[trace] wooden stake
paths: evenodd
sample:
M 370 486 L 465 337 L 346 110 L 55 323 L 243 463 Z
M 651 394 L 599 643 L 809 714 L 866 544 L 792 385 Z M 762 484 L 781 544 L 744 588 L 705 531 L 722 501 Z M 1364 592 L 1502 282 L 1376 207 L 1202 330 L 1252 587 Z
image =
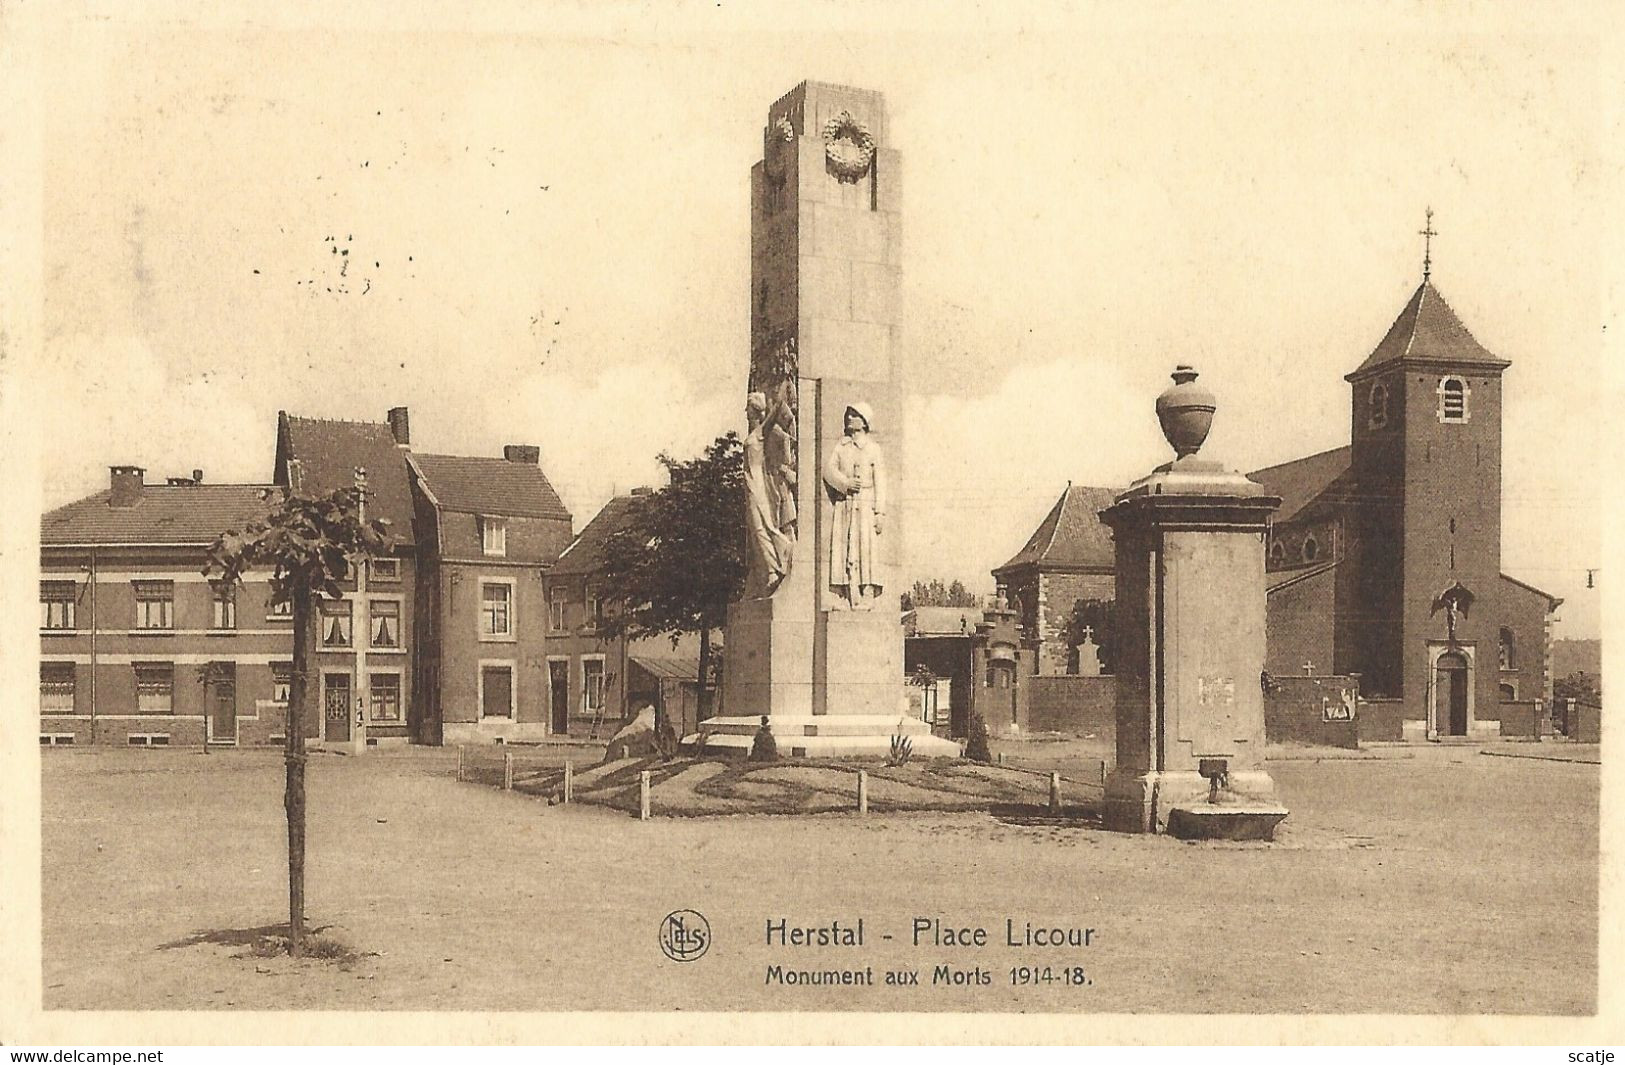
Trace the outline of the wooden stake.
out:
M 1049 809 L 1052 814 L 1059 814 L 1061 810 L 1061 780 L 1059 772 L 1051 771 L 1049 785 Z
M 503 790 L 512 790 L 513 782 L 513 753 L 505 751 L 503 757 L 503 782 L 502 786 Z
M 1004 752 L 1000 751 L 997 755 L 997 764 L 1002 767 L 1005 763 L 1005 757 Z
M 465 781 L 466 745 L 459 745 L 458 750 L 457 774 L 456 779 L 459 783 Z
M 646 770 L 640 773 L 640 820 L 648 821 L 651 816 L 651 800 L 650 796 L 651 776 L 650 772 Z
M 858 788 L 858 812 L 860 816 L 865 816 L 868 811 L 868 779 L 866 771 L 860 769 L 857 774 Z
M 566 805 L 573 801 L 573 764 L 570 760 L 566 760 L 564 767 L 562 802 Z

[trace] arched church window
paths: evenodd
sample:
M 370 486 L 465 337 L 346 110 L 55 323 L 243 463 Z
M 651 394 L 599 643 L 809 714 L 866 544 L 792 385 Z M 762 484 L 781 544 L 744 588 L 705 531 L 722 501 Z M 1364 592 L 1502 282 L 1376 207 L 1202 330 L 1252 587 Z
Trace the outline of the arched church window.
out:
M 1384 428 L 1388 423 L 1388 410 L 1389 394 L 1387 386 L 1380 382 L 1372 384 L 1368 397 L 1368 428 L 1373 430 Z
M 1272 545 L 1270 549 L 1269 556 L 1272 563 L 1278 564 L 1284 561 L 1285 553 L 1285 546 L 1280 540 L 1276 540 Z
M 1470 389 L 1465 379 L 1455 376 L 1443 377 L 1438 386 L 1439 405 L 1437 415 L 1439 421 L 1445 423 L 1466 423 L 1469 419 L 1469 403 Z
M 1516 657 L 1515 636 L 1511 629 L 1502 626 L 1499 631 L 1498 649 L 1499 655 L 1499 668 L 1503 670 L 1511 670 L 1516 669 Z
M 1302 556 L 1305 562 L 1315 561 L 1319 554 L 1319 545 L 1317 540 L 1312 534 L 1305 539 L 1302 548 Z

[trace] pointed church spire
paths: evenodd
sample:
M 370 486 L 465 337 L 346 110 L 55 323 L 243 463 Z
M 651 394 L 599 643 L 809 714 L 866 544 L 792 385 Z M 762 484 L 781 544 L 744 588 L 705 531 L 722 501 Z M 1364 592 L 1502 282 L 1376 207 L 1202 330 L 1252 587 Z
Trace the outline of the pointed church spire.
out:
M 1423 235 L 1425 239 L 1425 245 L 1423 271 L 1423 283 L 1429 282 L 1431 270 L 1431 238 L 1439 233 L 1432 228 L 1431 222 L 1434 213 L 1430 205 L 1425 212 L 1426 223 L 1423 231 L 1418 231 L 1419 235 Z

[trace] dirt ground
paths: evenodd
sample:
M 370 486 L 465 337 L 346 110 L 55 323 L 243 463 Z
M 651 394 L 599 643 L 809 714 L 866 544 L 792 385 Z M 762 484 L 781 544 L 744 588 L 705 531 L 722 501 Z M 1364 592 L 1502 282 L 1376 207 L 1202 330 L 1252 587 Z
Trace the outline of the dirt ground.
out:
M 286 919 L 286 880 L 280 758 L 275 751 L 44 751 L 44 1005 L 48 1009 L 762 1010 L 1441 1013 L 1590 1014 L 1596 1006 L 1598 768 L 1592 764 L 1484 756 L 1471 748 L 1424 748 L 1402 757 L 1279 760 L 1271 768 L 1291 813 L 1274 844 L 1187 844 L 1071 826 L 1022 826 L 977 813 L 634 819 L 624 813 L 456 783 L 453 752 L 415 750 L 356 759 L 320 754 L 310 762 L 310 915 L 364 954 L 353 966 L 247 955 L 251 931 Z M 662 919 L 685 908 L 708 919 L 709 949 L 688 963 L 662 953 Z M 770 927 L 854 926 L 864 920 L 863 947 L 769 945 Z M 1026 926 L 1092 929 L 1087 946 L 1007 946 L 1007 920 L 1020 940 Z M 914 943 L 915 919 L 987 931 L 985 946 Z M 775 980 L 773 967 L 790 974 L 869 970 L 875 986 L 828 987 Z M 888 970 L 918 973 L 919 986 L 885 986 Z

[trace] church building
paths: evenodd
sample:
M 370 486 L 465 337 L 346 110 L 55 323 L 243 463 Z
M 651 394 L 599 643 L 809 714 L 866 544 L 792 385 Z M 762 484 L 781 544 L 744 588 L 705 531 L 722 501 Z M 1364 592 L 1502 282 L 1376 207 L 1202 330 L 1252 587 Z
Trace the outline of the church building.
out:
M 1561 600 L 1501 572 L 1502 376 L 1511 364 L 1480 345 L 1423 271 L 1424 279 L 1374 350 L 1345 379 L 1350 383 L 1351 445 L 1249 473 L 1282 500 L 1266 543 L 1268 649 L 1266 667 L 1271 674 L 1360 674 L 1361 692 L 1376 713 L 1396 714 L 1407 738 L 1483 735 L 1497 731 L 1501 703 L 1550 699 L 1549 626 Z

